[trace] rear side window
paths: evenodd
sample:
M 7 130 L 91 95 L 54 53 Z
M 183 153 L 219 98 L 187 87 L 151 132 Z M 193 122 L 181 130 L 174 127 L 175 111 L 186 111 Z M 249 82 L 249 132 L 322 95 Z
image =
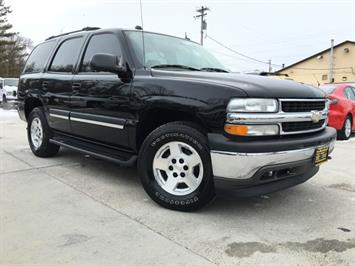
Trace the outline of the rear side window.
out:
M 54 40 L 49 42 L 47 42 L 40 44 L 34 48 L 28 59 L 24 68 L 24 73 L 37 73 L 43 71 L 45 65 L 49 56 L 49 55 L 55 44 Z
M 351 87 L 347 87 L 346 89 L 345 87 L 344 93 L 347 98 L 353 100 L 355 100 L 355 96 L 353 91 Z
M 77 60 L 81 47 L 83 41 L 82 38 L 72 38 L 74 39 L 69 39 L 63 42 L 58 49 L 56 53 L 49 69 L 49 71 L 58 72 L 72 72 L 75 64 Z
M 92 58 L 95 54 L 102 53 L 110 54 L 115 55 L 118 57 L 121 56 L 121 51 L 119 42 L 117 38 L 114 34 L 104 33 L 106 34 L 100 34 L 92 36 L 87 47 L 83 58 L 82 63 L 80 70 L 82 72 L 93 72 L 93 71 L 90 67 L 90 62 Z

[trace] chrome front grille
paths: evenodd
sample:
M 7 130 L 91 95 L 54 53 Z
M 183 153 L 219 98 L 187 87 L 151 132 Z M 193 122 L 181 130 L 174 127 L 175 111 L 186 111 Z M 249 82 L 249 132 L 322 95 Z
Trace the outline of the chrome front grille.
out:
M 227 113 L 227 123 L 234 124 L 247 124 L 245 125 L 260 124 L 267 125 L 269 124 L 278 125 L 280 130 L 280 135 L 285 135 L 309 133 L 320 131 L 325 128 L 327 124 L 328 106 L 326 99 L 279 99 L 279 111 L 275 113 Z
M 322 101 L 317 100 L 315 101 L 282 101 L 282 103 L 281 110 L 284 112 L 302 112 L 319 111 L 324 110 L 326 102 L 324 100 Z
M 281 133 L 286 134 L 291 134 L 306 133 L 315 132 L 321 130 L 326 126 L 327 122 L 327 116 L 328 112 L 326 99 L 280 99 L 280 108 L 282 113 L 292 114 L 298 114 L 302 113 L 307 114 L 311 114 L 310 119 L 308 118 L 302 121 L 292 122 L 294 121 L 288 121 L 281 124 Z M 318 113 L 319 117 L 315 117 Z

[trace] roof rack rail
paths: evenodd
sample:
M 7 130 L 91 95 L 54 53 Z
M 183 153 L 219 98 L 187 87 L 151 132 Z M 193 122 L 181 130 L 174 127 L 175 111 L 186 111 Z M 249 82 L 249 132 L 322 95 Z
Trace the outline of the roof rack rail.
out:
M 60 34 L 59 35 L 51 36 L 46 39 L 46 41 L 51 39 L 67 35 L 74 33 L 75 33 L 83 31 L 89 31 L 98 30 L 101 28 L 97 27 L 87 27 L 83 28 L 79 30 L 69 32 Z

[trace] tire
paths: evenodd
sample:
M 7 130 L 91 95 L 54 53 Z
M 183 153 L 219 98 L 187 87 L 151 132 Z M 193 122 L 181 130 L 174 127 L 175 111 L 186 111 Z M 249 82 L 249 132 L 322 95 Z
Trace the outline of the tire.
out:
M 348 140 L 350 138 L 352 131 L 352 120 L 350 116 L 350 115 L 346 117 L 345 122 L 344 120 L 343 128 L 337 132 L 338 134 L 338 139 L 341 140 Z M 350 130 L 349 128 L 350 126 Z
M 32 151 L 36 156 L 41 157 L 52 157 L 58 153 L 60 146 L 50 143 L 49 140 L 52 134 L 44 114 L 43 108 L 37 107 L 32 110 L 28 118 L 27 135 L 29 144 Z
M 214 198 L 215 194 L 213 178 L 210 155 L 206 137 L 195 128 L 192 124 L 185 122 L 171 122 L 159 127 L 149 134 L 144 141 L 140 150 L 138 160 L 138 170 L 141 181 L 146 192 L 154 201 L 165 208 L 182 211 L 191 211 L 196 210 L 204 206 Z

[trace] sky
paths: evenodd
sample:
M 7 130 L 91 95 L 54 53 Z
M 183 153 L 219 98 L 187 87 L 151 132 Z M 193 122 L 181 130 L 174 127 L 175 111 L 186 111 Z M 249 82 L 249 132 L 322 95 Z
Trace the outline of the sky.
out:
M 216 56 L 230 70 L 238 72 L 267 71 L 269 65 L 240 56 L 216 43 L 210 37 L 214 39 L 233 50 L 264 62 L 271 60 L 274 70 L 280 69 L 280 64 L 288 65 L 330 47 L 330 39 L 334 39 L 336 44 L 346 40 L 355 41 L 355 0 L 226 0 L 215 1 L 175 0 L 142 0 L 144 30 L 158 32 L 183 37 L 187 34 L 190 39 L 199 42 L 200 38 L 200 21 L 195 19 L 196 9 L 201 6 L 207 6 L 210 10 L 206 18 L 207 22 L 207 28 L 203 45 Z M 9 21 L 20 34 L 33 40 L 34 44 L 38 44 L 48 37 L 65 32 L 80 29 L 87 26 L 94 26 L 104 28 L 112 28 L 116 27 L 132 29 L 137 25 L 141 25 L 139 0 L 5 0 L 6 4 L 12 7 L 13 12 L 9 17 Z

